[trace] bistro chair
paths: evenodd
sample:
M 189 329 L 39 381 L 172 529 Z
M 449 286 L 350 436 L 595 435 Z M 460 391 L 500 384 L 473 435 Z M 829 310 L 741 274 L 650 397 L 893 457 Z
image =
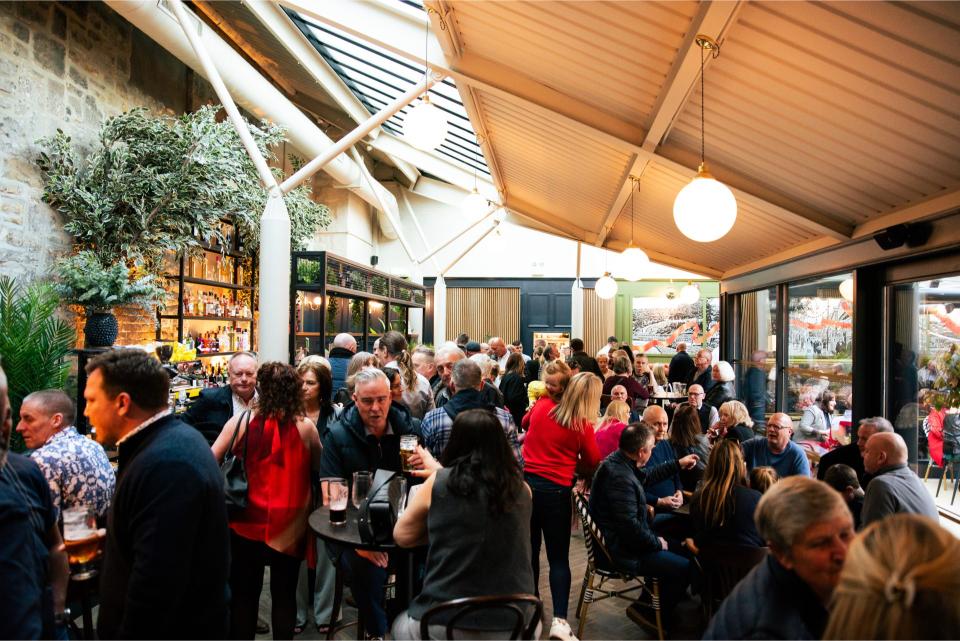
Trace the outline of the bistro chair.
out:
M 938 497 L 944 480 L 948 475 L 948 470 L 954 479 L 954 484 L 951 502 L 951 507 L 956 499 L 958 489 L 960 486 L 960 470 L 960 456 L 950 453 L 944 452 L 943 457 L 943 472 L 939 478 L 935 496 Z M 928 464 L 927 475 L 930 468 Z
M 591 603 L 613 597 L 625 599 L 632 602 L 635 597 L 631 594 L 639 590 L 649 597 L 654 620 L 650 625 L 657 633 L 660 641 L 664 640 L 664 632 L 660 602 L 660 592 L 659 583 L 656 578 L 647 579 L 617 570 L 605 546 L 602 533 L 590 515 L 588 503 L 583 494 L 574 491 L 573 495 L 576 510 L 580 517 L 582 526 L 587 558 L 587 562 L 576 613 L 579 622 L 578 626 L 577 637 L 582 639 L 589 609 Z M 630 586 L 620 589 L 612 589 L 604 585 L 609 581 L 620 581 Z
M 506 595 L 484 596 L 459 598 L 436 605 L 425 612 L 420 621 L 420 638 L 426 640 L 431 639 L 430 632 L 431 619 L 439 614 L 452 611 L 454 612 L 445 625 L 445 639 L 470 638 L 471 630 L 457 629 L 456 624 L 470 614 L 499 612 L 508 613 L 514 617 L 509 637 L 498 635 L 497 638 L 521 639 L 530 640 L 536 639 L 536 629 L 541 622 L 543 611 L 542 602 L 536 596 L 525 594 Z M 502 632 L 506 633 L 508 628 L 503 628 Z M 460 631 L 460 637 L 454 636 Z
M 731 544 L 706 543 L 697 549 L 695 558 L 703 578 L 702 604 L 705 617 L 708 622 L 722 601 L 747 574 L 767 556 L 769 548 Z

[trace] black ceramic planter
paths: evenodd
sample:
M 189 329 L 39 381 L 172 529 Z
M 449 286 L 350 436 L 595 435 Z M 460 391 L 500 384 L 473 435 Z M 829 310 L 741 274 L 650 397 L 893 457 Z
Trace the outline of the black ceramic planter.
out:
M 118 334 L 118 321 L 112 312 L 93 312 L 88 315 L 84 328 L 85 342 L 85 347 L 89 348 L 98 347 L 108 347 L 112 346 L 116 339 Z

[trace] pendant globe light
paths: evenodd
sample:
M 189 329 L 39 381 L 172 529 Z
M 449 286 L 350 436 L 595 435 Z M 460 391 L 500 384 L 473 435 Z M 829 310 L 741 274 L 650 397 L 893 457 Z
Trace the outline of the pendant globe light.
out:
M 631 231 L 630 242 L 626 249 L 621 253 L 620 258 L 621 267 L 619 271 L 621 276 L 629 281 L 636 281 L 641 279 L 649 264 L 649 258 L 645 252 L 634 245 L 634 220 L 635 216 L 634 203 L 634 192 L 639 189 L 639 179 L 633 176 L 629 176 L 632 183 L 631 192 Z
M 613 279 L 610 272 L 605 272 L 603 276 L 595 282 L 595 293 L 598 298 L 605 300 L 613 298 L 616 294 L 618 290 L 617 282 Z
M 430 71 L 427 51 L 428 45 L 429 21 L 425 25 L 425 53 L 424 57 L 425 77 L 425 90 L 423 99 L 406 114 L 403 128 L 404 138 L 413 146 L 424 151 L 432 151 L 441 145 L 446 137 L 449 125 L 444 112 L 435 106 L 430 100 L 428 83 Z
M 839 284 L 839 293 L 841 294 L 842 298 L 849 302 L 853 302 L 854 296 L 854 282 L 852 278 L 846 278 Z
M 698 34 L 695 41 L 701 48 L 701 160 L 696 177 L 677 194 L 673 209 L 675 223 L 680 231 L 690 239 L 700 242 L 712 242 L 727 234 L 735 222 L 737 214 L 737 205 L 735 197 L 728 187 L 715 179 L 709 172 L 705 163 L 704 124 L 704 58 L 707 50 L 715 57 L 719 55 L 719 46 L 715 40 L 703 34 Z
M 692 304 L 699 301 L 701 294 L 699 287 L 692 283 L 692 281 L 688 281 L 688 284 L 681 289 L 678 296 L 679 301 L 685 304 Z

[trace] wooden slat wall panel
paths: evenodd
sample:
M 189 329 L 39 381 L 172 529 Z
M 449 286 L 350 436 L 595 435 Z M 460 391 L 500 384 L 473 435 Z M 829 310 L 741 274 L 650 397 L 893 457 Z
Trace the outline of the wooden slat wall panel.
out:
M 482 342 L 493 336 L 501 336 L 507 344 L 520 337 L 520 288 L 447 288 L 446 335 L 452 339 L 462 332 L 466 332 L 472 340 Z
M 746 293 L 741 295 L 741 312 L 739 320 L 740 324 L 740 359 L 747 360 L 751 359 L 754 351 L 758 349 L 760 339 L 758 335 L 758 315 L 760 311 L 758 307 L 758 296 L 756 291 Z
M 585 350 L 588 354 L 593 355 L 606 344 L 606 339 L 615 333 L 615 299 L 603 300 L 596 296 L 594 289 L 583 289 L 584 335 Z

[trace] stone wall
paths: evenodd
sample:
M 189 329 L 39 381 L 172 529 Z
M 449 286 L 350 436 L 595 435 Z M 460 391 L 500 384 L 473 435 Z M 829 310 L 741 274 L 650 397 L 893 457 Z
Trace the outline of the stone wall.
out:
M 198 94 L 206 100 L 211 95 L 207 83 L 101 2 L 0 2 L 0 274 L 30 280 L 46 276 L 56 257 L 69 248 L 69 238 L 63 233 L 60 215 L 40 200 L 44 182 L 34 162 L 38 151 L 37 139 L 54 134 L 59 127 L 81 145 L 94 143 L 103 118 L 143 105 L 155 112 L 179 113 L 198 104 Z M 121 332 L 118 344 L 132 344 L 151 340 L 155 337 L 154 319 L 136 309 L 120 310 Z

